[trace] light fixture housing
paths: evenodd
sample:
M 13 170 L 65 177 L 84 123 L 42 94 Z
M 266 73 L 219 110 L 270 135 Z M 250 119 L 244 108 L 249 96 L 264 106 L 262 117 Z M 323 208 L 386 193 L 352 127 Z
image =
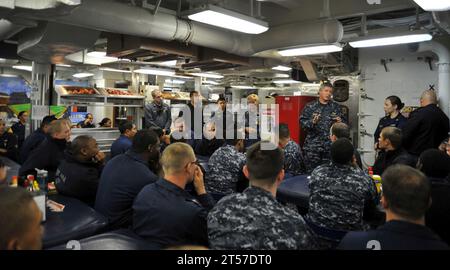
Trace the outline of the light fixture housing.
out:
M 31 72 L 32 70 L 32 66 L 20 65 L 15 65 L 11 67 L 14 69 L 23 70 Z
M 323 45 L 319 45 L 303 47 L 294 48 L 286 49 L 279 50 L 278 53 L 282 56 L 288 57 L 291 56 L 300 56 L 307 55 L 322 54 L 336 52 L 342 51 L 342 47 L 338 44 L 325 44 Z
M 132 73 L 132 72 L 128 70 L 124 70 L 112 68 L 105 67 L 103 68 L 99 68 L 99 70 L 104 71 L 116 72 L 123 73 Z
M 414 0 L 414 2 L 426 11 L 445 11 L 450 10 L 450 0 Z
M 201 77 L 216 79 L 220 79 L 224 77 L 224 76 L 219 74 L 213 73 L 188 73 L 191 75 Z
M 197 8 L 184 12 L 183 15 L 187 17 L 191 20 L 215 26 L 249 34 L 259 34 L 264 32 L 269 29 L 268 23 L 259 19 L 236 12 L 214 5 L 209 4 L 205 4 Z
M 247 85 L 230 85 L 231 88 L 240 89 L 253 89 L 257 88 L 255 86 Z
M 272 67 L 272 70 L 283 71 L 289 71 L 293 68 L 290 67 L 279 65 L 275 67 Z
M 362 48 L 371 47 L 386 46 L 403 44 L 421 42 L 428 41 L 432 39 L 431 35 L 427 33 L 412 32 L 410 33 L 406 33 L 398 34 L 394 36 L 390 35 L 391 36 L 378 36 L 366 37 L 362 39 L 349 42 L 349 45 L 355 48 Z
M 72 75 L 73 77 L 78 78 L 84 78 L 94 76 L 94 74 L 92 73 L 84 72 L 80 72 L 82 73 L 77 73 Z
M 171 70 L 167 70 L 154 68 L 142 68 L 134 71 L 135 73 L 151 75 L 169 76 L 171 76 L 175 75 L 175 71 Z
M 291 80 L 274 80 L 273 83 L 278 84 L 298 84 L 302 83 L 301 81 Z

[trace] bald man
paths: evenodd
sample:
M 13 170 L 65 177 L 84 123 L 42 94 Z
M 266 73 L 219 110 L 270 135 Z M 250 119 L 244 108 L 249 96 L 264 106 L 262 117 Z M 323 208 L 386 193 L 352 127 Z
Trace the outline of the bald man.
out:
M 448 137 L 449 127 L 449 119 L 437 105 L 438 102 L 435 91 L 431 90 L 427 90 L 422 93 L 420 100 L 420 108 L 411 113 L 410 117 L 402 129 L 403 133 L 403 145 L 408 152 L 413 155 L 418 156 L 424 151 L 431 148 L 438 148 L 439 144 L 446 138 Z

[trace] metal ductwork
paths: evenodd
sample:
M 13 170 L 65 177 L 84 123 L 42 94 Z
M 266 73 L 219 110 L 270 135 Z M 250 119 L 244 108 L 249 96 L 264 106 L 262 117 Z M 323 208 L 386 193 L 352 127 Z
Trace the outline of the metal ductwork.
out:
M 16 25 L 9 21 L 4 19 L 0 19 L 0 40 L 3 40 L 8 39 L 24 29 L 25 28 L 24 26 Z
M 437 64 L 439 69 L 438 88 L 438 92 L 440 107 L 444 112 L 448 116 L 450 116 L 450 52 L 448 48 L 440 42 L 433 41 L 426 42 L 413 44 L 409 46 L 410 51 L 415 52 L 433 52 L 438 56 L 439 60 Z
M 22 12 L 16 16 L 40 20 L 51 21 L 107 32 L 159 39 L 169 41 L 173 40 L 216 49 L 243 56 L 250 56 L 266 50 L 311 44 L 332 43 L 339 42 L 343 35 L 343 28 L 341 23 L 337 20 L 301 22 L 274 27 L 261 35 L 248 35 L 209 26 L 196 22 L 179 19 L 174 15 L 167 14 L 160 12 L 154 15 L 145 9 L 113 1 L 100 0 L 85 1 L 68 15 L 59 17 L 43 16 L 35 12 Z
M 60 63 L 64 62 L 64 57 L 67 55 L 93 46 L 99 37 L 101 32 L 95 30 L 87 29 L 75 26 L 65 25 L 49 22 L 42 22 L 35 28 L 25 30 L 19 34 L 19 40 L 17 52 L 21 57 L 41 63 Z M 77 35 L 72 34 L 77 32 Z

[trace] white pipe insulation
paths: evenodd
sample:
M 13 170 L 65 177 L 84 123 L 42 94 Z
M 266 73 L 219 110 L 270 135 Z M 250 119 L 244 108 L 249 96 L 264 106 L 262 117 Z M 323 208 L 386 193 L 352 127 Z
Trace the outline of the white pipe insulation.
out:
M 331 20 L 300 22 L 273 27 L 266 32 L 258 35 L 243 34 L 191 21 L 180 19 L 173 15 L 160 12 L 154 15 L 146 9 L 114 1 L 102 0 L 90 0 L 83 2 L 69 14 L 64 16 L 46 16 L 42 14 L 33 12 L 22 12 L 16 16 L 41 20 L 52 21 L 107 32 L 159 39 L 168 41 L 173 40 L 216 49 L 230 53 L 245 56 L 250 56 L 265 50 L 313 44 L 333 43 L 341 41 L 343 34 L 343 25 L 337 20 Z
M 414 47 L 410 47 L 413 51 L 418 52 L 425 52 L 429 51 L 434 53 L 438 56 L 439 60 L 437 64 L 439 73 L 438 84 L 438 95 L 440 108 L 442 109 L 447 116 L 450 116 L 450 52 L 448 48 L 442 44 L 436 41 L 429 41 L 427 42 L 420 43 Z

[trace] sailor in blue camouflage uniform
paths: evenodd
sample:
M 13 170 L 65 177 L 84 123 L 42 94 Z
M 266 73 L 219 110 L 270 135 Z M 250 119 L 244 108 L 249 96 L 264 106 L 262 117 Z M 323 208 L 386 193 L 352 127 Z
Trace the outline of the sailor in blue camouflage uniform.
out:
M 307 220 L 312 229 L 320 236 L 324 236 L 330 234 L 337 235 L 336 231 L 344 232 L 339 237 L 343 237 L 346 231 L 365 230 L 369 229 L 368 224 L 363 221 L 363 214 L 365 219 L 369 218 L 369 214 L 375 213 L 375 209 L 378 199 L 375 185 L 371 178 L 358 168 L 354 156 L 354 149 L 351 143 L 348 139 L 342 138 L 334 142 L 331 147 L 331 154 L 332 160 L 329 164 L 324 164 L 316 168 L 312 173 L 309 184 L 310 191 L 309 208 Z
M 303 148 L 306 160 L 308 172 L 310 172 L 320 165 L 329 161 L 330 160 L 329 153 L 331 143 L 329 139 L 329 132 L 333 123 L 340 122 L 346 122 L 344 115 L 338 103 L 334 102 L 332 99 L 333 86 L 327 82 L 321 85 L 319 92 L 319 100 L 310 102 L 306 105 L 301 115 L 300 120 L 301 127 L 307 134 Z
M 208 161 L 208 166 L 209 170 L 206 175 L 205 182 L 206 189 L 208 193 L 215 193 L 227 195 L 237 192 L 237 184 L 241 170 L 245 164 L 246 160 L 245 154 L 241 152 L 245 150 L 244 139 L 233 139 L 231 140 L 227 140 L 226 144 L 215 151 Z
M 279 134 L 279 145 L 284 151 L 284 162 L 285 178 L 289 178 L 297 175 L 306 174 L 306 169 L 302 152 L 300 146 L 295 142 L 291 140 L 290 136 L 290 132 L 287 124 L 281 123 L 278 130 Z
M 244 173 L 250 180 L 250 186 L 242 193 L 236 193 L 223 198 L 211 211 L 208 215 L 208 235 L 210 247 L 214 249 L 232 249 L 236 250 L 247 249 L 251 250 L 300 249 L 312 249 L 316 247 L 315 237 L 309 230 L 303 219 L 299 214 L 280 204 L 276 199 L 276 189 L 284 177 L 283 162 L 283 150 L 277 147 L 272 150 L 262 150 L 259 142 L 250 147 L 247 152 L 247 163 L 244 167 Z

